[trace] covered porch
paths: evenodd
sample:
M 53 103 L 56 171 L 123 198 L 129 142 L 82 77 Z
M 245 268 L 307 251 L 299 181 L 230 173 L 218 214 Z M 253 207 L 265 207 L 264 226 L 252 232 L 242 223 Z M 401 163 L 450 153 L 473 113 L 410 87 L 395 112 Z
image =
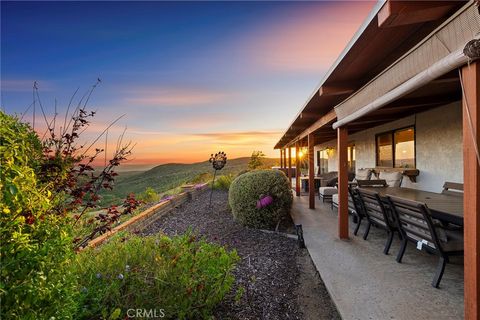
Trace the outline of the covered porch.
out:
M 480 126 L 480 75 L 479 52 L 480 12 L 475 3 L 433 2 L 426 7 L 413 3 L 386 1 L 379 4 L 309 99 L 276 146 L 281 152 L 282 166 L 288 168 L 292 162 L 300 163 L 299 150 L 306 147 L 309 188 L 308 196 L 302 198 L 299 179 L 295 180 L 295 202 L 293 214 L 296 223 L 304 226 L 306 242 L 317 267 L 342 315 L 345 319 L 424 318 L 455 318 L 480 319 L 480 159 L 478 149 Z M 386 234 L 370 237 L 368 241 L 352 235 L 353 226 L 349 216 L 348 175 L 361 169 L 387 170 L 404 172 L 400 187 L 440 193 L 444 182 L 463 184 L 463 197 L 464 255 L 448 264 L 440 289 L 434 289 L 429 284 L 430 275 L 435 271 L 436 257 L 421 251 L 409 250 L 409 260 L 399 264 L 391 256 L 381 254 Z M 315 194 L 315 177 L 321 165 L 318 152 L 328 150 L 328 171 L 338 172 L 338 209 L 331 211 L 330 206 L 319 202 Z M 432 14 L 430 20 L 411 22 L 402 12 L 418 13 L 418 17 Z M 399 41 L 385 43 L 383 37 L 395 37 L 398 33 L 418 30 Z M 364 59 L 382 62 L 382 69 L 368 64 Z M 399 244 L 395 239 L 391 250 L 396 253 Z M 415 175 L 405 174 L 406 169 L 417 171 Z M 397 140 L 407 146 L 404 151 L 397 144 Z M 295 162 L 291 159 L 295 148 Z M 410 156 L 401 157 L 401 151 Z

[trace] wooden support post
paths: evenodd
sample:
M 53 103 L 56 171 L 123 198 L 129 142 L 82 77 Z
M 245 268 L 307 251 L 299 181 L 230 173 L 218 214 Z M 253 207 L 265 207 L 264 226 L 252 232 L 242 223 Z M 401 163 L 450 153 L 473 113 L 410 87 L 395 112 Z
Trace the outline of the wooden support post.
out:
M 280 149 L 280 168 L 283 169 L 283 149 Z
M 288 150 L 288 177 L 290 185 L 291 188 L 292 186 L 292 156 L 291 147 L 289 147 Z
M 337 141 L 338 163 L 338 233 L 340 239 L 349 239 L 348 212 L 348 159 L 347 155 L 348 147 L 348 129 L 345 127 L 341 127 L 337 129 Z
M 300 158 L 299 154 L 300 152 L 300 148 L 298 143 L 297 142 L 295 146 L 296 150 L 296 153 L 295 151 L 296 157 L 295 165 L 296 167 L 295 184 L 296 196 L 300 196 L 301 191 L 300 190 L 300 179 L 301 175 L 300 164 Z
M 480 140 L 480 63 L 478 61 L 463 67 L 461 71 L 464 91 L 463 106 L 463 152 L 464 174 L 464 287 L 464 297 L 465 319 L 480 319 L 480 311 L 479 307 L 480 293 L 480 169 L 476 151 Z
M 314 138 L 313 134 L 309 134 L 308 137 L 308 166 L 309 178 L 308 182 L 309 188 L 309 208 L 311 209 L 315 209 L 315 183 L 314 176 L 315 178 L 314 165 Z

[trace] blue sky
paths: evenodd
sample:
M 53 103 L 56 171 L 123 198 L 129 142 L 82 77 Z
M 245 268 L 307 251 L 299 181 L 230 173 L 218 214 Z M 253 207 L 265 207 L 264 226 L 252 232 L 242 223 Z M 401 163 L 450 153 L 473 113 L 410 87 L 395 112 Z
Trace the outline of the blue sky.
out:
M 211 152 L 222 149 L 233 157 L 247 156 L 254 150 L 262 150 L 269 155 L 274 155 L 273 146 L 322 77 L 373 7 L 374 2 L 1 2 L 1 68 L 2 108 L 8 113 L 21 113 L 32 103 L 32 81 L 37 81 L 43 103 L 50 114 L 54 113 L 54 98 L 58 100 L 59 112 L 64 112 L 68 100 L 78 86 L 83 93 L 99 78 L 103 79 L 92 99 L 91 107 L 98 110 L 98 115 L 88 134 L 93 137 L 118 116 L 125 114 L 118 126 L 109 130 L 112 136 L 122 131 L 127 125 L 127 138 L 136 143 L 134 161 L 138 163 L 191 162 L 206 159 Z M 24 117 L 31 121 L 31 111 Z

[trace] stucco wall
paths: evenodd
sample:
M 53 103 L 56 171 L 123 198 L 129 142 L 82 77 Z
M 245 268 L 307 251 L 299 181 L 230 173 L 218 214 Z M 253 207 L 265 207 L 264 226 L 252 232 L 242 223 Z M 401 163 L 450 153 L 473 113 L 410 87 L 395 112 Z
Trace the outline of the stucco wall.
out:
M 441 192 L 444 181 L 463 182 L 462 128 L 462 110 L 460 101 L 421 113 L 350 135 L 348 140 L 355 143 L 356 151 L 356 168 L 375 168 L 375 134 L 412 125 L 416 127 L 416 167 L 420 170 L 420 174 L 417 178 L 417 182 L 413 183 L 408 179 L 404 179 L 402 186 L 437 192 Z M 338 171 L 338 163 L 336 151 L 336 139 L 315 147 L 316 151 L 327 147 L 333 148 L 329 153 L 329 171 Z

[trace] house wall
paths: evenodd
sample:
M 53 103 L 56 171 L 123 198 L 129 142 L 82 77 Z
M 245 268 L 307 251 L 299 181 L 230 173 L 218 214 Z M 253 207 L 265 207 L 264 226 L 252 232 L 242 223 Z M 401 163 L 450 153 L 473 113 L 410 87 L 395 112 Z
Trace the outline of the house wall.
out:
M 462 109 L 460 101 L 451 104 L 436 108 L 350 135 L 348 140 L 355 143 L 356 151 L 356 168 L 375 168 L 375 134 L 408 126 L 415 125 L 416 143 L 416 167 L 420 170 L 420 174 L 417 178 L 417 182 L 413 183 L 407 178 L 403 179 L 402 186 L 436 192 L 441 192 L 444 181 L 449 181 L 463 183 L 462 124 Z M 336 139 L 315 147 L 315 158 L 317 149 L 334 148 L 329 152 L 328 171 L 338 171 L 338 162 L 336 150 Z

